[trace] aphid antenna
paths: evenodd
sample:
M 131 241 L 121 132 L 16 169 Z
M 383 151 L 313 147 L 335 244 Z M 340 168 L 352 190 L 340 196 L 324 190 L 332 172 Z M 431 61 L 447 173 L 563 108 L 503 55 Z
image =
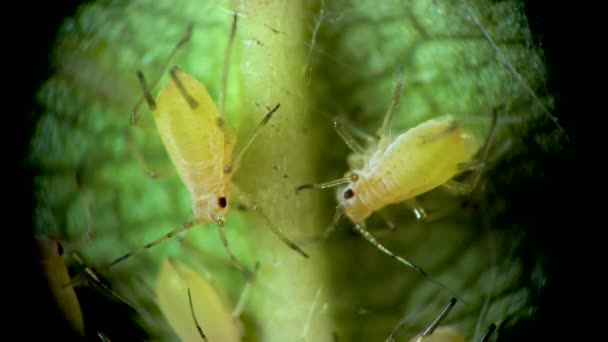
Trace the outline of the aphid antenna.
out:
M 306 184 L 296 187 L 296 195 L 298 195 L 301 190 L 308 189 L 325 189 L 342 185 L 357 181 L 359 177 L 356 173 L 353 173 L 347 177 L 342 178 L 322 183 L 312 184 Z
M 238 16 L 236 12 L 233 13 L 233 19 L 229 36 L 227 44 L 225 49 L 223 70 L 222 75 L 220 90 L 218 97 L 218 104 L 219 104 L 216 115 L 216 121 L 219 128 L 223 127 L 224 121 L 225 101 L 227 85 L 227 81 L 229 70 L 231 53 L 237 27 Z
M 207 338 L 203 331 L 203 330 L 197 320 L 194 309 L 193 304 L 190 287 L 187 289 L 189 305 L 191 313 L 192 318 L 196 326 L 196 328 L 199 334 L 203 341 L 207 341 Z

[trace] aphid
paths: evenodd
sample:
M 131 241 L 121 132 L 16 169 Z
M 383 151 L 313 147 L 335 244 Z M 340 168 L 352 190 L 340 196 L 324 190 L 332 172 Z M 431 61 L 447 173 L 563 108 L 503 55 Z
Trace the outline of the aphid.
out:
M 189 267 L 179 262 L 169 258 L 162 265 L 156 281 L 156 294 L 157 302 L 162 312 L 177 335 L 184 341 L 241 341 L 242 333 L 238 322 L 229 308 L 230 307 L 209 282 Z
M 376 146 L 364 149 L 342 125 L 335 120 L 334 125 L 339 135 L 354 152 L 352 169 L 342 178 L 323 183 L 302 185 L 296 189 L 296 193 L 304 189 L 322 189 L 339 186 L 336 195 L 339 204 L 331 224 L 324 234 L 324 238 L 328 236 L 343 215 L 347 216 L 354 224 L 356 230 L 365 238 L 383 252 L 418 272 L 431 281 L 445 288 L 445 286 L 429 277 L 422 269 L 381 245 L 366 229 L 365 220 L 372 214 L 391 204 L 407 201 L 411 202 L 417 196 L 441 186 L 466 195 L 473 190 L 479 179 L 497 123 L 497 110 L 494 111 L 492 128 L 486 141 L 481 150 L 480 161 L 473 161 L 472 157 L 479 151 L 479 142 L 473 137 L 465 133 L 461 123 L 453 120 L 449 116 L 428 120 L 392 139 L 390 128 L 392 119 L 398 106 L 403 85 L 403 74 L 400 70 L 391 102 L 379 131 L 380 138 Z M 468 183 L 455 182 L 452 178 L 465 171 L 473 171 L 473 176 Z M 413 205 L 419 215 L 423 211 Z
M 79 299 L 76 294 L 75 287 L 80 286 L 95 286 L 105 291 L 122 303 L 127 305 L 135 311 L 131 305 L 108 286 L 102 282 L 98 275 L 89 267 L 85 264 L 78 254 L 74 253 L 69 253 L 78 263 L 84 271 L 87 277 L 79 276 L 71 277 L 69 273 L 65 258 L 66 251 L 59 239 L 44 235 L 35 238 L 36 249 L 41 275 L 45 280 L 46 288 L 49 292 L 54 305 L 60 312 L 63 319 L 67 322 L 69 327 L 75 335 L 84 338 L 87 330 L 91 328 L 90 321 L 85 330 L 85 323 L 82 310 Z M 102 334 L 107 340 L 107 338 L 103 332 L 98 331 L 97 334 L 101 339 Z
M 81 307 L 71 282 L 64 256 L 64 250 L 62 245 L 58 240 L 48 236 L 40 236 L 35 239 L 36 248 L 38 259 L 38 264 L 42 273 L 46 280 L 48 290 L 54 303 L 55 307 L 59 309 L 61 314 L 74 334 L 81 337 L 85 337 L 85 329 L 83 316 Z
M 229 209 L 229 199 L 232 191 L 239 194 L 238 198 L 259 214 L 274 234 L 288 246 L 305 257 L 309 256 L 286 237 L 267 217 L 248 196 L 238 190 L 232 183 L 232 176 L 237 169 L 243 155 L 273 115 L 279 108 L 279 104 L 269 110 L 240 151 L 234 154 L 235 137 L 230 127 L 224 123 L 225 93 L 231 47 L 235 36 L 238 15 L 235 12 L 225 55 L 218 110 L 204 85 L 175 66 L 170 69 L 171 81 L 167 82 L 160 91 L 155 101 L 152 97 L 149 88 L 141 71 L 137 71 L 137 76 L 143 89 L 145 99 L 155 118 L 156 126 L 168 153 L 183 182 L 189 189 L 192 197 L 194 217 L 160 238 L 128 253 L 112 262 L 111 266 L 141 251 L 154 246 L 196 225 L 215 221 L 224 246 L 234 264 L 245 273 L 251 274 L 235 257 L 230 250 L 224 229 L 225 217 Z M 179 42 L 174 51 L 190 39 L 191 26 L 187 36 Z M 132 121 L 136 118 L 136 114 L 140 99 L 132 114 Z

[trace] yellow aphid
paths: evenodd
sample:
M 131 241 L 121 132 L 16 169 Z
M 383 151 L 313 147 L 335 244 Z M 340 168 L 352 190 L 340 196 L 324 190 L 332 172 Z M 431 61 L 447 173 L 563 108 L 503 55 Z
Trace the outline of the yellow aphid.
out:
M 303 189 L 323 189 L 340 185 L 336 193 L 339 204 L 332 223 L 324 235 L 326 238 L 344 214 L 355 224 L 356 229 L 370 242 L 383 252 L 423 275 L 440 286 L 445 287 L 428 276 L 423 270 L 384 247 L 366 230 L 365 221 L 370 215 L 392 204 L 407 201 L 413 201 L 415 197 L 443 185 L 462 194 L 469 193 L 476 185 L 481 170 L 485 165 L 485 160 L 497 120 L 497 113 L 495 109 L 492 130 L 482 149 L 481 160 L 476 162 L 472 159 L 478 152 L 481 145 L 478 140 L 464 132 L 462 124 L 453 120 L 448 116 L 429 120 L 393 138 L 390 131 L 391 122 L 399 102 L 403 84 L 403 76 L 400 70 L 392 99 L 380 130 L 380 138 L 377 144 L 367 149 L 363 148 L 339 122 L 334 123 L 337 133 L 355 153 L 349 160 L 354 161 L 353 170 L 347 172 L 344 178 L 322 183 L 302 185 L 296 189 L 296 193 Z M 474 171 L 474 177 L 470 183 L 460 183 L 451 179 L 464 171 Z M 417 216 L 424 211 L 420 208 L 413 206 Z
M 216 223 L 225 248 L 236 266 L 247 273 L 247 268 L 240 264 L 229 249 L 224 229 L 225 217 L 230 208 L 229 201 L 232 191 L 238 192 L 231 179 L 239 166 L 241 157 L 273 115 L 279 109 L 279 104 L 269 110 L 252 134 L 250 138 L 238 152 L 234 153 L 235 137 L 230 127 L 223 121 L 224 107 L 224 98 L 231 46 L 235 35 L 237 18 L 235 14 L 226 52 L 218 110 L 206 87 L 195 78 L 175 66 L 170 69 L 171 80 L 166 83 L 159 92 L 156 100 L 153 100 L 142 72 L 138 71 L 137 75 L 144 91 L 144 97 L 154 116 L 157 129 L 173 164 L 190 193 L 195 217 L 162 237 L 115 260 L 110 266 L 115 264 L 138 252 L 151 247 L 171 237 L 196 225 L 211 222 Z M 238 197 L 247 206 L 259 214 L 275 235 L 291 248 L 307 258 L 306 253 L 284 236 L 280 230 L 275 226 L 249 197 L 240 191 Z M 191 27 L 187 36 L 178 43 L 175 50 L 189 40 Z M 141 100 L 133 111 L 136 112 Z M 133 113 L 132 120 L 137 117 Z
M 157 302 L 163 314 L 170 324 L 176 334 L 184 341 L 221 341 L 226 342 L 241 341 L 241 334 L 240 323 L 233 316 L 229 305 L 217 292 L 210 283 L 189 267 L 169 258 L 162 265 L 156 283 L 156 292 Z
M 56 239 L 49 236 L 40 236 L 35 239 L 36 249 L 38 264 L 47 283 L 47 288 L 50 292 L 55 305 L 60 311 L 65 320 L 76 335 L 83 337 L 85 336 L 85 329 L 82 311 L 77 297 L 71 282 L 64 256 L 64 249 L 60 242 Z
M 361 222 L 368 218 L 371 214 L 391 204 L 402 202 L 431 190 L 445 183 L 456 175 L 462 172 L 459 164 L 469 162 L 478 149 L 479 145 L 472 137 L 464 133 L 461 125 L 455 122 L 449 116 L 444 118 L 428 120 L 398 136 L 395 140 L 389 143 L 381 143 L 379 148 L 369 157 L 368 161 L 362 169 L 352 170 L 350 174 L 356 174 L 357 179 L 338 189 L 337 198 L 345 213 L 354 222 Z

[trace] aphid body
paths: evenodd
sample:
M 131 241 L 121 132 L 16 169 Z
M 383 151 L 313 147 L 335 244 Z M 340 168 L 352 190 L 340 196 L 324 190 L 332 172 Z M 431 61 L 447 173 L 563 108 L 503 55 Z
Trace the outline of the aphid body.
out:
M 197 272 L 185 265 L 172 259 L 168 259 L 162 265 L 156 281 L 156 292 L 157 302 L 162 312 L 178 336 L 184 341 L 200 341 L 204 340 L 232 342 L 241 341 L 241 331 L 238 320 L 234 318 L 227 302 L 220 295 L 209 281 L 200 276 Z
M 182 180 L 189 190 L 192 198 L 194 214 L 201 223 L 212 222 L 223 224 L 225 215 L 228 210 L 228 199 L 230 195 L 233 173 L 225 173 L 224 168 L 231 160 L 234 143 L 234 137 L 227 129 L 227 124 L 221 129 L 216 123 L 216 106 L 204 85 L 190 75 L 179 71 L 179 83 L 169 81 L 161 88 L 156 101 L 156 108 L 153 112 L 158 131 L 169 155 Z M 192 98 L 187 100 L 179 88 L 180 84 Z M 198 105 L 191 106 L 192 102 Z
M 322 189 L 339 186 L 336 194 L 339 205 L 331 224 L 324 234 L 325 238 L 333 230 L 342 215 L 346 215 L 354 224 L 356 230 L 379 250 L 418 272 L 431 281 L 444 288 L 445 286 L 432 278 L 423 270 L 409 261 L 389 250 L 377 241 L 366 229 L 365 220 L 372 214 L 389 205 L 413 199 L 419 195 L 441 186 L 445 186 L 463 194 L 470 192 L 475 186 L 479 179 L 497 123 L 497 110 L 495 110 L 490 134 L 482 149 L 479 161 L 471 160 L 482 146 L 478 140 L 464 131 L 461 122 L 455 121 L 449 116 L 428 120 L 392 139 L 390 130 L 391 122 L 399 102 L 403 84 L 403 75 L 400 71 L 391 102 L 379 131 L 380 141 L 365 150 L 339 122 L 335 121 L 334 125 L 339 135 L 355 153 L 348 158 L 352 171 L 347 172 L 344 178 L 316 184 L 306 184 L 296 188 L 296 193 L 303 189 Z M 465 171 L 474 171 L 473 181 L 467 183 L 460 183 L 451 179 Z M 410 203 L 419 218 L 423 210 Z
M 400 135 L 391 142 L 381 142 L 378 149 L 371 155 L 362 169 L 354 170 L 346 175 L 353 173 L 357 175 L 356 180 L 338 189 L 337 194 L 337 200 L 344 209 L 345 214 L 354 222 L 362 222 L 373 213 L 391 204 L 402 202 L 431 190 L 445 183 L 462 171 L 459 165 L 470 161 L 472 157 L 477 151 L 479 144 L 476 139 L 464 132 L 461 125 L 455 122 L 449 117 L 445 117 L 426 121 Z
M 219 101 L 219 111 L 204 85 L 195 78 L 174 66 L 169 71 L 171 78 L 160 90 L 156 100 L 153 99 L 142 72 L 137 70 L 137 76 L 144 91 L 144 97 L 155 119 L 156 127 L 172 162 L 191 195 L 193 210 L 195 218 L 188 221 L 158 239 L 128 253 L 111 262 L 111 266 L 145 249 L 150 248 L 196 225 L 212 222 L 216 223 L 224 246 L 236 266 L 247 274 L 252 275 L 236 258 L 229 248 L 224 227 L 226 215 L 229 209 L 229 200 L 233 187 L 232 178 L 239 165 L 242 156 L 279 107 L 279 103 L 268 111 L 244 145 L 238 152 L 233 154 L 236 139 L 233 131 L 224 121 L 225 93 L 231 47 L 234 39 L 238 17 L 235 12 L 226 51 Z M 258 213 L 274 234 L 287 245 L 305 257 L 309 256 L 292 242 L 275 226 L 246 194 L 239 192 L 239 198 L 247 206 Z M 193 26 L 190 26 L 186 37 L 178 43 L 172 54 L 190 39 Z M 139 101 L 132 112 L 131 123 L 135 122 Z
M 76 335 L 83 337 L 85 336 L 85 329 L 82 311 L 79 301 L 74 290 L 65 260 L 63 247 L 58 240 L 49 236 L 40 236 L 35 239 L 38 256 L 39 266 L 47 283 L 47 287 L 54 301 L 56 306 L 60 311 L 65 320 Z

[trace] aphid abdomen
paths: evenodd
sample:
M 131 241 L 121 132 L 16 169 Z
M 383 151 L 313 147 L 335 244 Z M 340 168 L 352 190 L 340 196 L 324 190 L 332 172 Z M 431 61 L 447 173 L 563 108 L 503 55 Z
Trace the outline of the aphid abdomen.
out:
M 441 120 L 430 120 L 421 124 L 401 135 L 387 148 L 383 156 L 375 168 L 375 172 L 370 173 L 370 182 L 373 177 L 382 178 L 388 192 L 384 196 L 386 205 L 403 201 L 417 196 L 439 186 L 460 172 L 458 164 L 468 161 L 466 156 L 462 129 L 461 125 L 453 125 L 451 121 Z
M 373 154 L 364 169 L 356 172 L 359 176 L 359 180 L 350 186 L 354 194 L 351 199 L 339 199 L 344 206 L 347 216 L 356 223 L 364 220 L 374 212 L 392 204 L 398 203 L 417 196 L 433 189 L 446 182 L 460 172 L 459 164 L 468 161 L 469 154 L 465 153 L 465 137 L 460 124 L 454 124 L 450 119 L 433 119 L 425 122 L 407 131 L 399 136 L 383 150 L 379 150 Z
M 184 182 L 188 187 L 204 179 L 211 183 L 221 180 L 223 176 L 222 166 L 224 159 L 224 138 L 223 131 L 216 125 L 216 106 L 204 86 L 193 77 L 183 72 L 178 72 L 177 75 L 186 92 L 196 101 L 196 105 L 193 109 L 173 80 L 169 80 L 159 93 L 157 100 L 157 107 L 154 113 L 157 128 L 169 155 Z M 204 173 L 199 176 L 195 176 L 199 170 Z

